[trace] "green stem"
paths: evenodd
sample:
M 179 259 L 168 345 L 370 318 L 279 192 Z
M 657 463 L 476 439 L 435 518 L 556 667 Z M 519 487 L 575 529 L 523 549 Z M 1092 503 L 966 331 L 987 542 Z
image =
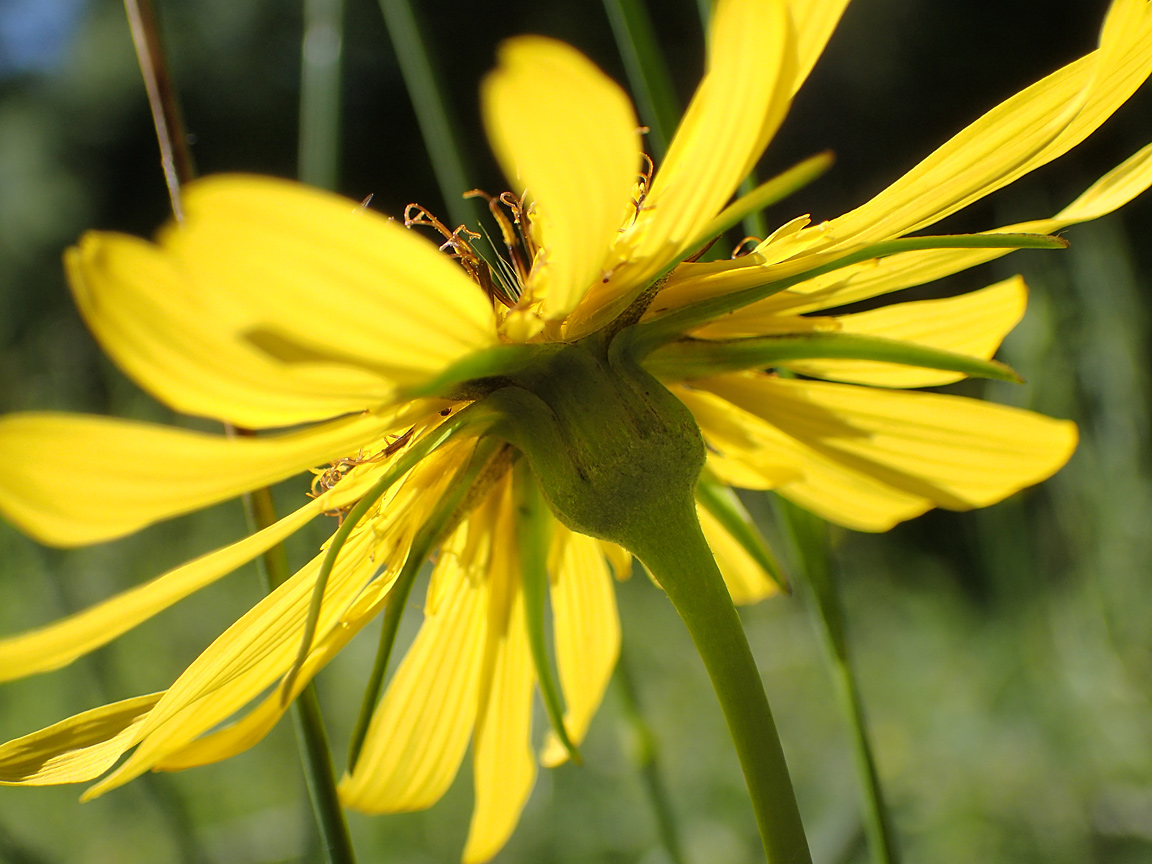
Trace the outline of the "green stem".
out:
M 343 0 L 304 0 L 304 29 L 301 53 L 301 75 L 299 131 L 298 176 L 301 181 L 325 189 L 334 190 L 338 184 L 339 164 L 341 85 L 340 70 L 342 47 Z
M 453 226 L 478 222 L 477 212 L 472 201 L 461 197 L 473 187 L 468 180 L 469 174 L 459 142 L 461 138 L 454 126 L 447 98 L 434 70 L 415 12 L 409 0 L 378 0 L 401 71 Z
M 161 162 L 175 218 L 183 222 L 181 187 L 194 177 L 195 170 L 188 146 L 179 103 L 168 68 L 157 17 L 151 0 L 123 0 L 145 86 L 161 153 Z
M 152 111 L 174 215 L 178 222 L 183 222 L 181 187 L 195 175 L 181 118 L 179 102 L 171 80 L 155 14 L 150 0 L 125 0 L 125 6 Z M 306 780 L 320 835 L 330 864 L 356 864 L 347 826 L 337 798 L 336 784 L 327 737 L 313 687 L 309 685 L 294 704 L 292 710 Z M 274 524 L 277 520 L 269 489 L 264 488 L 243 496 L 244 509 L 250 532 L 254 532 Z M 277 545 L 263 555 L 258 564 L 269 592 L 285 582 L 291 574 L 282 545 Z M 226 435 L 253 434 L 225 424 Z
M 604 0 L 604 5 L 642 121 L 650 129 L 647 138 L 648 150 L 657 164 L 663 160 L 680 115 L 680 110 L 667 64 L 664 60 L 654 33 L 650 18 L 642 0 Z
M 662 843 L 672 864 L 687 864 L 677 829 L 677 822 L 657 756 L 658 747 L 655 738 L 640 709 L 637 691 L 625 654 L 622 647 L 614 678 L 623 711 L 623 718 L 627 724 L 631 739 L 630 754 L 642 777 L 645 789 L 656 817 L 658 831 Z
M 782 748 L 756 663 L 738 615 L 692 509 L 670 502 L 669 508 L 643 530 L 634 532 L 634 552 L 662 586 L 685 623 L 708 672 L 724 714 L 745 778 L 769 864 L 811 864 L 811 858 Z
M 876 767 L 859 690 L 851 665 L 845 631 L 843 609 L 833 581 L 826 526 L 819 518 L 782 499 L 778 499 L 777 512 L 792 541 L 797 561 L 796 571 L 807 583 L 815 603 L 814 616 L 830 662 L 839 700 L 849 726 L 860 789 L 863 800 L 865 833 L 874 859 L 879 864 L 898 864 L 900 859 L 894 830 Z
M 313 684 L 308 684 L 294 701 L 290 710 L 295 730 L 307 787 L 320 836 L 329 864 L 355 864 L 356 859 L 346 821 L 337 796 L 337 785 L 327 734 Z M 269 489 L 263 488 L 243 497 L 250 532 L 254 533 L 276 522 L 277 518 Z M 269 594 L 292 575 L 283 546 L 278 544 L 260 557 L 260 568 Z

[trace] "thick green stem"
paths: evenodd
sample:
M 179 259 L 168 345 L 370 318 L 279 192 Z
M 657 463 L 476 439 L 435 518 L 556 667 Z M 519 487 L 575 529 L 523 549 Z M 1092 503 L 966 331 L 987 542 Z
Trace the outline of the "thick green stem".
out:
M 630 340 L 621 335 L 609 344 L 599 335 L 579 343 L 552 347 L 483 401 L 506 418 L 493 429 L 525 454 L 554 514 L 573 530 L 617 543 L 636 555 L 661 583 L 685 623 L 711 677 L 744 773 L 769 864 L 810 864 L 811 859 L 782 750 L 760 676 L 738 616 L 697 518 L 694 494 L 706 454 L 696 421 L 685 406 L 629 357 Z
M 772 864 L 810 864 L 811 858 L 782 748 L 758 669 L 740 620 L 693 511 L 685 507 L 670 506 L 657 523 L 649 525 L 642 535 L 647 541 L 633 551 L 654 575 L 683 619 L 708 672 L 726 720 L 745 778 L 768 861 Z

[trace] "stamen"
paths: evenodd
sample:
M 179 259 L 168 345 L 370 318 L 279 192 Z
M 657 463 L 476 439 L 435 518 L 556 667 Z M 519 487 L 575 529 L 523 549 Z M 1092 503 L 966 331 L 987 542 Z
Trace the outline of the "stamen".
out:
M 752 253 L 756 247 L 761 244 L 762 239 L 755 236 L 747 236 L 737 243 L 731 255 L 732 260 Z M 750 248 L 745 249 L 746 246 Z
M 619 230 L 622 232 L 635 225 L 640 213 L 645 209 L 649 210 L 653 207 L 643 207 L 650 188 L 655 169 L 653 161 L 647 153 L 640 153 L 646 164 L 645 169 L 638 174 L 637 182 L 638 194 L 632 200 L 634 211 L 631 223 Z
M 473 189 L 466 193 L 465 198 L 483 198 L 486 202 L 489 210 L 499 226 L 504 244 L 515 271 L 519 283 L 523 284 L 527 281 L 531 266 L 538 250 L 532 238 L 530 228 L 530 220 L 525 207 L 525 199 L 517 197 L 507 190 L 496 198 L 479 189 Z M 501 204 L 511 215 L 511 221 L 501 208 Z
M 393 455 L 410 442 L 415 431 L 415 425 L 384 447 L 381 451 L 373 456 L 365 457 L 361 450 L 356 457 L 347 457 L 330 463 L 326 469 L 310 469 L 314 475 L 307 497 L 317 498 L 333 488 L 357 466 L 379 462 Z M 330 511 L 326 511 L 324 515 L 337 517 L 341 523 L 350 508 L 340 508 Z
M 510 308 L 515 305 L 515 301 L 493 277 L 490 266 L 476 251 L 469 241 L 481 238 L 482 234 L 469 230 L 462 224 L 452 232 L 436 217 L 421 205 L 410 203 L 405 210 L 404 227 L 431 227 L 447 239 L 439 248 L 458 261 L 471 278 L 476 282 L 490 299 L 498 301 Z

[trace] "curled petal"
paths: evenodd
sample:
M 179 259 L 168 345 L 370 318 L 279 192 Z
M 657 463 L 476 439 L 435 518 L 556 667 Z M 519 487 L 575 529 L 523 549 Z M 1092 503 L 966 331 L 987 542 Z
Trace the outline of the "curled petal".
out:
M 155 693 L 114 703 L 84 712 L 32 734 L 10 741 L 0 747 L 0 785 L 45 785 L 89 781 L 110 768 L 132 743 L 135 730 L 163 694 Z

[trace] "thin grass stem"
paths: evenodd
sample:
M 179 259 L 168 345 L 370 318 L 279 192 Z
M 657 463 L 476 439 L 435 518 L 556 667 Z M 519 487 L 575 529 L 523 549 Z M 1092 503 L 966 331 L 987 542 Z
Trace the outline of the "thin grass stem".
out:
M 850 662 L 842 605 L 834 584 L 828 545 L 829 540 L 826 523 L 813 515 L 778 497 L 776 511 L 794 549 L 797 578 L 806 582 L 813 601 L 813 616 L 826 650 L 842 711 L 848 724 L 862 800 L 864 829 L 873 860 L 878 864 L 899 864 L 900 858 L 894 830 L 877 770 L 857 681 Z
M 604 5 L 641 119 L 649 130 L 646 140 L 648 151 L 657 164 L 663 160 L 680 116 L 681 111 L 672 82 L 672 78 L 655 35 L 649 14 L 642 0 L 604 0 Z
M 629 754 L 641 776 L 646 794 L 653 809 L 661 842 L 672 864 L 686 864 L 687 860 L 685 856 L 677 827 L 677 820 L 660 763 L 658 743 L 642 712 L 635 683 L 623 645 L 614 676 L 615 685 L 622 709 L 622 716 L 630 740 Z
M 409 0 L 378 0 L 401 71 L 453 226 L 478 223 L 478 212 L 472 199 L 464 199 L 462 195 L 474 187 L 468 179 L 470 174 L 447 97 L 434 68 L 415 10 Z
M 341 61 L 342 57 L 344 0 L 304 0 L 304 29 L 301 53 L 301 82 L 299 116 L 298 177 L 301 181 L 320 188 L 334 190 L 338 185 L 340 162 L 341 116 Z
M 125 9 L 144 82 L 160 149 L 161 162 L 175 218 L 182 222 L 184 218 L 181 187 L 194 177 L 195 171 L 188 145 L 179 102 L 170 76 L 157 17 L 151 0 L 124 0 Z
M 182 186 L 193 179 L 195 172 L 189 151 L 179 102 L 171 77 L 156 15 L 151 0 L 125 0 L 125 8 L 155 125 L 163 169 L 175 218 L 180 222 L 184 221 Z M 348 829 L 337 797 L 336 784 L 328 741 L 314 688 L 310 685 L 299 696 L 292 709 L 306 782 L 321 839 L 330 864 L 356 864 Z M 249 531 L 255 532 L 276 523 L 277 518 L 269 489 L 263 488 L 242 497 Z M 273 590 L 289 578 L 290 570 L 282 545 L 277 545 L 263 555 L 259 562 L 268 592 Z M 225 424 L 225 432 L 229 437 L 253 433 Z

